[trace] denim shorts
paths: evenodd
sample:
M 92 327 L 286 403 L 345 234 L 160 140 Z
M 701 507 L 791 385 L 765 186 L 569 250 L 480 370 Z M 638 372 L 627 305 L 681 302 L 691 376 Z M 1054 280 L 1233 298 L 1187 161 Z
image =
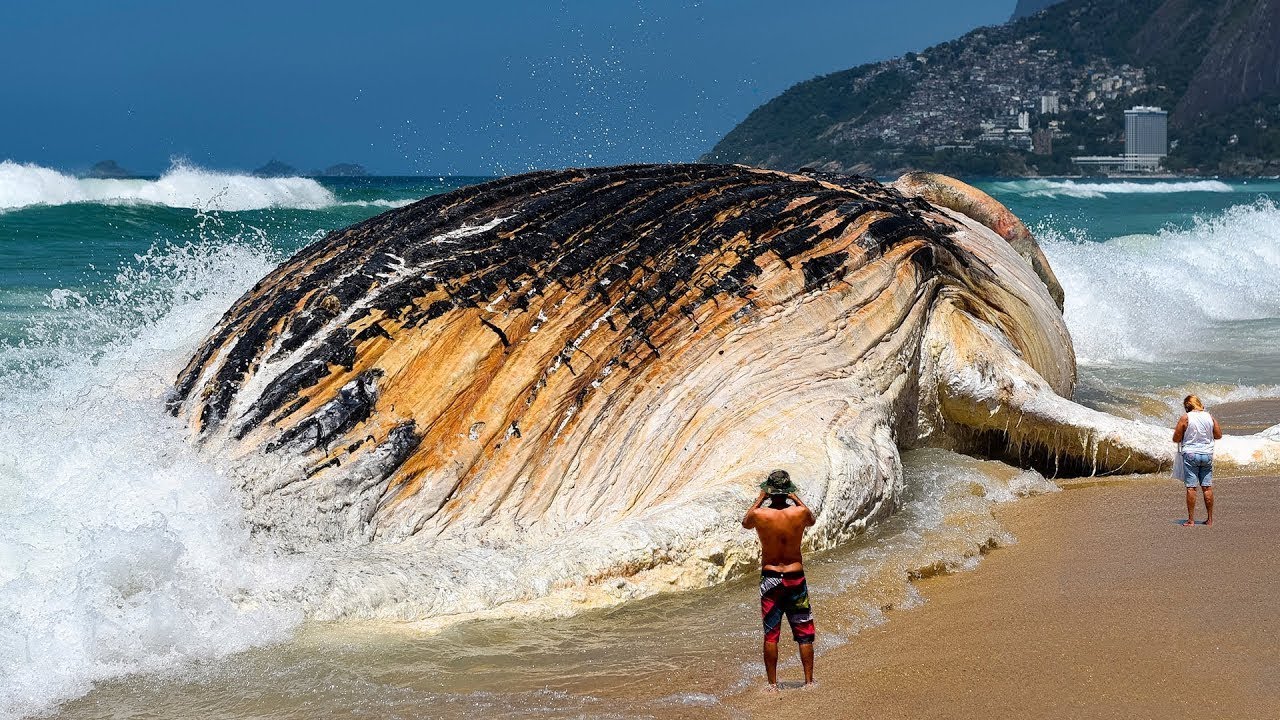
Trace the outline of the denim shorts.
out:
M 1184 483 L 1187 488 L 1194 488 L 1198 485 L 1202 487 L 1212 487 L 1212 477 L 1213 455 L 1206 453 L 1193 453 L 1183 453 L 1183 457 L 1185 469 L 1185 476 Z

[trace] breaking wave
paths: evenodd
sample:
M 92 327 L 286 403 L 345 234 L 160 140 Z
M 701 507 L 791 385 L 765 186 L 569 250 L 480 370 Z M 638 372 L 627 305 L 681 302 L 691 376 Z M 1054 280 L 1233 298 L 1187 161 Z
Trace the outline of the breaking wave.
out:
M 1016 194 L 1025 197 L 1047 197 L 1104 198 L 1110 195 L 1133 194 L 1155 194 L 1200 192 L 1223 193 L 1235 191 L 1231 185 L 1217 180 L 1203 180 L 1160 182 L 1115 181 L 1111 182 L 1083 182 L 1067 180 L 1032 179 L 1028 180 L 992 183 L 992 188 L 998 193 Z
M 28 715 L 84 693 L 97 681 L 130 673 L 167 670 L 286 637 L 303 617 L 296 604 L 280 601 L 303 568 L 252 547 L 231 484 L 188 445 L 180 422 L 163 412 L 164 397 L 181 362 L 230 302 L 279 261 L 273 252 L 235 243 L 203 243 L 154 250 L 102 292 L 53 291 L 46 300 L 52 311 L 27 327 L 25 343 L 0 347 L 0 491 L 6 500 L 0 510 L 0 719 Z
M 1049 225 L 1035 229 L 1066 294 L 1065 315 L 1080 361 L 1086 363 L 1177 361 L 1190 351 L 1208 345 L 1213 333 L 1225 332 L 1234 323 L 1280 319 L 1280 209 L 1272 200 L 1262 199 L 1252 204 L 1234 206 L 1213 216 L 1197 218 L 1189 229 L 1164 229 L 1154 234 L 1123 236 L 1099 242 L 1069 236 Z M 1263 327 L 1240 331 L 1256 333 L 1267 329 Z
M 185 443 L 185 427 L 162 411 L 164 397 L 178 368 L 231 302 L 283 259 L 260 238 L 239 238 L 156 249 L 98 291 L 56 289 L 45 301 L 54 312 L 25 331 L 26 345 L 0 347 L 0 452 L 0 631 L 0 718 L 41 712 L 107 678 L 168 669 L 288 638 L 306 614 L 342 616 L 318 600 L 313 580 L 334 574 L 271 554 L 251 541 L 241 519 L 240 501 L 227 478 Z M 1083 362 L 1147 361 L 1179 356 L 1186 340 L 1220 323 L 1280 317 L 1280 208 L 1266 199 L 1197 220 L 1191 228 L 1092 242 L 1046 227 L 1037 232 L 1066 291 L 1068 322 Z M 846 637 L 882 619 L 881 607 L 916 602 L 908 577 L 971 566 L 980 548 L 1012 541 L 989 514 L 990 504 L 1054 488 L 1036 474 L 926 450 L 906 463 L 913 498 L 878 531 L 877 541 L 848 552 L 851 561 L 829 571 L 830 586 L 849 591 L 839 630 Z M 0 209 L 82 202 L 135 203 L 228 210 L 274 207 L 400 206 L 412 200 L 380 199 L 340 202 L 314 179 L 256 179 L 176 166 L 156 180 L 81 180 L 42 167 L 0 162 Z M 1226 183 L 1200 181 L 1185 183 L 1098 183 L 1110 193 L 1123 186 L 1164 187 L 1131 192 L 1221 192 Z M 341 568 L 365 567 L 351 576 L 376 593 L 380 568 L 361 555 Z M 1171 191 L 1169 187 L 1208 184 L 1215 189 Z
M 282 178 L 261 178 L 243 174 L 230 174 L 204 170 L 180 163 L 173 166 L 157 179 L 99 179 L 79 178 L 33 164 L 19 164 L 7 160 L 0 163 L 0 211 L 39 205 L 57 206 L 78 203 L 125 204 L 148 204 L 208 211 L 239 211 L 271 208 L 322 209 L 335 205 L 337 200 L 333 194 L 314 179 L 298 177 Z

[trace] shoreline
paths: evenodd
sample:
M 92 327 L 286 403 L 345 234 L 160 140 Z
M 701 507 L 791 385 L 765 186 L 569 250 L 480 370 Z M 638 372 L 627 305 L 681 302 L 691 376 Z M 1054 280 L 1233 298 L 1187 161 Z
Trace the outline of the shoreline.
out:
M 1064 482 L 1062 493 L 1032 497 L 998 508 L 997 517 L 1020 541 L 987 555 L 976 571 L 925 578 L 915 583 L 926 602 L 818 656 L 816 688 L 770 694 L 757 687 L 723 700 L 728 717 L 805 718 L 866 707 L 882 718 L 1090 717 L 1280 717 L 1280 679 L 1271 671 L 1280 664 L 1280 622 L 1268 602 L 1280 592 L 1280 558 L 1271 552 L 1272 510 L 1280 501 L 1280 477 L 1246 476 L 1221 478 L 1215 527 L 1180 528 L 1185 509 L 1178 482 L 1166 477 L 1144 476 L 1121 479 Z M 791 668 L 780 679 L 795 681 Z M 784 643 L 784 657 L 795 649 Z
M 1180 528 L 1185 509 L 1179 482 L 1160 475 L 1060 481 L 1061 491 L 995 503 L 989 512 L 955 514 L 960 527 L 992 534 L 992 543 L 966 551 L 956 573 L 911 563 L 880 569 L 894 591 L 874 593 L 874 608 L 841 583 L 850 558 L 811 557 L 818 631 L 817 687 L 798 691 L 794 643 L 782 642 L 781 694 L 764 693 L 754 586 L 745 581 L 726 591 L 698 591 L 551 622 L 551 646 L 505 643 L 500 636 L 547 632 L 546 622 L 470 623 L 448 639 L 454 654 L 464 647 L 479 650 L 488 682 L 463 689 L 433 681 L 432 674 L 465 675 L 467 662 L 433 664 L 422 659 L 440 651 L 439 636 L 393 636 L 371 643 L 363 627 L 352 637 L 320 633 L 213 662 L 194 679 L 156 674 L 113 679 L 47 713 L 54 717 L 78 718 L 146 712 L 154 717 L 184 717 L 191 706 L 284 717 L 309 706 L 314 717 L 372 716 L 363 694 L 353 703 L 350 684 L 315 686 L 315 677 L 359 677 L 398 694 L 394 705 L 413 714 L 433 706 L 444 717 L 521 717 L 535 708 L 542 717 L 768 718 L 806 720 L 817 712 L 846 716 L 854 706 L 883 718 L 1119 717 L 1280 717 L 1280 681 L 1269 670 L 1280 666 L 1280 620 L 1270 612 L 1269 601 L 1280 593 L 1280 557 L 1271 554 L 1272 508 L 1280 504 L 1280 476 L 1218 476 L 1218 525 Z M 1280 412 L 1280 397 L 1211 406 L 1228 433 L 1271 422 Z M 683 648 L 668 623 L 704 610 L 719 618 L 723 641 L 701 649 Z M 509 649 L 546 663 L 534 683 L 518 689 L 492 684 L 496 676 L 526 671 L 495 660 Z M 861 610 L 884 618 L 850 634 L 838 627 Z M 240 676 L 239 667 L 253 667 L 277 680 L 260 684 Z M 557 679 L 552 661 L 559 653 L 578 678 Z M 884 546 L 891 535 L 865 538 L 864 550 Z M 631 666 L 630 680 L 608 669 L 621 662 Z M 941 472 L 954 481 L 962 466 L 949 462 Z M 567 655 L 556 646 L 584 644 L 588 646 Z M 582 670 L 584 658 L 600 664 L 599 672 Z M 635 657 L 626 660 L 615 653 L 628 646 Z M 1006 477 L 996 488 L 1015 486 Z

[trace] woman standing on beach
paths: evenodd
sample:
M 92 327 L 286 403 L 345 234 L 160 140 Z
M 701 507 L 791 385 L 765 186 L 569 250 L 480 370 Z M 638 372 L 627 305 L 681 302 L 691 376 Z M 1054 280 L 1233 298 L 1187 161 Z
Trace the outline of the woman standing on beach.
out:
M 1186 413 L 1179 419 L 1174 429 L 1173 440 L 1178 443 L 1185 469 L 1186 500 L 1188 517 L 1183 526 L 1193 526 L 1197 484 L 1203 490 L 1207 516 L 1206 526 L 1212 526 L 1214 501 L 1212 485 L 1212 473 L 1214 441 L 1223 437 L 1218 421 L 1204 410 L 1202 402 L 1195 394 L 1187 396 L 1183 402 Z

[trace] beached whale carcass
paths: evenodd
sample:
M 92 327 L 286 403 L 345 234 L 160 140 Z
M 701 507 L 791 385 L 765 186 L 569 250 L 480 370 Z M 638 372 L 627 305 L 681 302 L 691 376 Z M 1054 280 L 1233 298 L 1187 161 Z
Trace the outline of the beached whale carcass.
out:
M 1156 470 L 1169 462 L 1167 431 L 1113 418 L 1069 402 L 1075 380 L 1074 352 L 1060 311 L 1062 292 L 1031 233 L 991 197 L 948 178 L 916 173 L 889 187 L 869 179 L 709 165 L 651 165 L 530 173 L 434 196 L 328 235 L 279 267 L 233 305 L 179 376 L 171 404 L 209 454 L 222 458 L 239 480 L 251 522 L 300 549 L 332 542 L 366 545 L 370 554 L 414 564 L 396 578 L 342 577 L 327 612 L 414 618 L 482 614 L 496 606 L 570 591 L 612 595 L 709 584 L 750 563 L 755 551 L 736 521 L 764 472 L 789 468 L 820 516 L 809 543 L 829 547 L 892 508 L 901 491 L 899 448 L 930 444 L 1009 459 L 1068 474 Z

